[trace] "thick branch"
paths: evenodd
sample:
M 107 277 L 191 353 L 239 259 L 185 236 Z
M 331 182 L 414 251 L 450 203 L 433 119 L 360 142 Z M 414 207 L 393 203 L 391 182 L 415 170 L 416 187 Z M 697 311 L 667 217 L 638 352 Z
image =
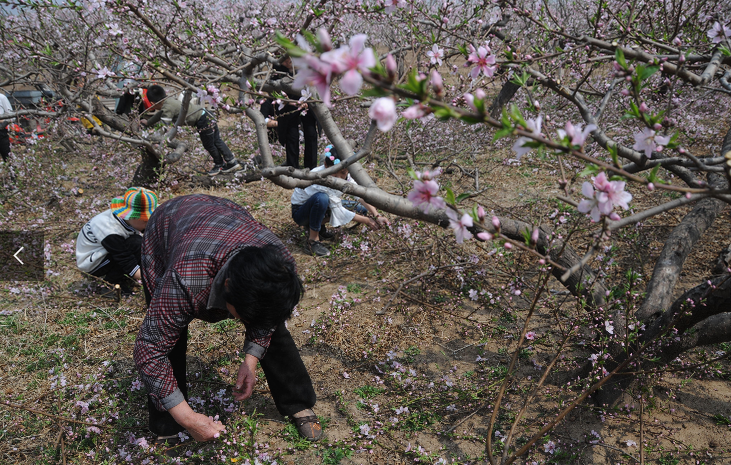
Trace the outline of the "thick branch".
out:
M 693 348 L 706 345 L 731 341 L 731 313 L 721 313 L 707 318 L 682 335 L 679 341 L 674 341 L 669 345 L 663 348 L 661 358 L 661 363 L 666 364 L 673 360 L 682 353 Z
M 645 299 L 635 315 L 640 321 L 647 321 L 669 307 L 672 300 L 673 290 L 682 270 L 684 262 L 695 245 L 705 232 L 713 223 L 725 205 L 724 201 L 714 198 L 705 198 L 697 203 L 688 215 L 684 217 L 680 224 L 674 228 L 671 234 L 665 242 L 663 249 L 657 261 L 650 281 L 647 286 Z M 722 175 L 711 173 L 708 176 L 710 187 L 714 189 L 726 189 L 729 185 Z

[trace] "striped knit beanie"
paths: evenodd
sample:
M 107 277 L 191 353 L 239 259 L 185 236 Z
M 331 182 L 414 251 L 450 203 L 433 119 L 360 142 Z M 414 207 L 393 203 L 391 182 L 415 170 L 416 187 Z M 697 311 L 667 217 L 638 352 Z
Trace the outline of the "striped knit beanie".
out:
M 158 199 L 154 191 L 141 187 L 134 187 L 128 189 L 122 198 L 116 198 L 112 200 L 111 207 L 112 211 L 118 218 L 126 220 L 133 219 L 149 220 L 151 215 L 158 205 Z

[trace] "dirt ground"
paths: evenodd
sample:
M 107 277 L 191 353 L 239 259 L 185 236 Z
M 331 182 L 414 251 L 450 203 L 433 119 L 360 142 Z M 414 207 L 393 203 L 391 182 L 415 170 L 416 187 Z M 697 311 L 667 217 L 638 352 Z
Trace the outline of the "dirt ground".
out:
M 208 161 L 200 149 L 171 171 L 159 192 L 162 200 L 197 192 L 229 198 L 241 204 L 279 236 L 295 256 L 307 292 L 288 324 L 319 395 L 315 410 L 325 423 L 326 438 L 315 445 L 301 441 L 275 408 L 263 377 L 251 399 L 237 405 L 230 397 L 243 339 L 241 328 L 227 322 L 211 325 L 196 321 L 191 327 L 188 368 L 194 409 L 220 415 L 232 434 L 215 444 L 191 444 L 178 460 L 183 463 L 371 464 L 435 463 L 477 463 L 485 460 L 485 436 L 498 445 L 533 387 L 557 352 L 564 326 L 587 321 L 575 302 L 553 277 L 528 327 L 536 336 L 518 359 L 517 372 L 509 384 L 493 431 L 488 430 L 494 403 L 542 273 L 535 257 L 489 244 L 467 243 L 458 247 L 450 233 L 419 222 L 391 217 L 391 226 L 377 232 L 346 226 L 329 245 L 333 254 L 325 259 L 309 256 L 302 231 L 290 220 L 289 193 L 266 182 L 241 183 L 236 180 L 207 189 L 189 187 L 190 174 L 204 171 Z M 172 460 L 140 443 L 140 438 L 151 439 L 132 357 L 135 336 L 145 312 L 142 293 L 118 301 L 83 290 L 89 281 L 76 270 L 73 255 L 74 239 L 82 224 L 123 190 L 131 176 L 133 155 L 103 144 L 89 154 L 53 153 L 41 144 L 16 152 L 18 190 L 3 192 L 0 210 L 1 229 L 43 229 L 49 247 L 46 282 L 5 282 L 0 284 L 0 463 L 165 463 Z M 639 464 L 642 443 L 645 464 L 731 464 L 731 372 L 728 360 L 641 378 L 616 405 L 602 409 L 587 399 L 533 446 L 517 463 Z M 508 151 L 500 147 L 471 161 L 481 170 L 483 192 L 473 199 L 489 210 L 535 224 L 551 224 L 562 232 L 581 222 L 574 245 L 580 251 L 592 231 L 578 212 L 549 199 L 558 192 L 554 178 L 539 158 L 526 157 L 520 164 L 512 163 Z M 620 286 L 628 269 L 648 278 L 665 239 L 684 212 L 675 211 L 613 237 L 615 249 L 591 265 L 603 270 L 607 287 Z M 519 447 L 580 393 L 568 377 L 592 354 L 592 341 L 577 333 L 514 431 Z M 713 261 L 731 234 L 727 209 L 689 258 L 675 295 L 708 278 Z M 381 186 L 399 194 L 409 179 L 393 180 L 388 167 L 404 161 L 384 143 L 365 167 Z M 728 343 L 687 354 L 682 361 L 689 366 L 730 351 Z M 442 179 L 455 190 L 473 188 L 474 180 L 453 171 Z M 637 209 L 656 200 L 657 193 L 634 192 Z M 241 125 L 231 123 L 223 133 L 233 140 Z

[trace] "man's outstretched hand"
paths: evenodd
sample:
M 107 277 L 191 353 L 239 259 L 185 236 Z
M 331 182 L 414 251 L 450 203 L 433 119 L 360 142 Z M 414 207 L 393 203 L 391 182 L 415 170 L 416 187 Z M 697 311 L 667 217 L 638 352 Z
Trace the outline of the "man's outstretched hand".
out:
M 247 354 L 244 361 L 239 368 L 236 383 L 233 392 L 233 396 L 236 401 L 241 401 L 250 397 L 253 391 L 256 380 L 256 366 L 258 359 L 252 355 Z
M 218 438 L 220 434 L 226 432 L 225 426 L 219 421 L 215 421 L 211 418 L 202 414 L 195 413 L 188 418 L 188 424 L 184 425 L 188 431 L 196 441 L 210 441 Z
M 187 402 L 184 401 L 168 410 L 178 424 L 184 427 L 193 437 L 197 441 L 211 441 L 218 437 L 222 433 L 226 433 L 226 428 L 220 421 L 216 421 L 212 418 L 195 412 L 192 410 Z

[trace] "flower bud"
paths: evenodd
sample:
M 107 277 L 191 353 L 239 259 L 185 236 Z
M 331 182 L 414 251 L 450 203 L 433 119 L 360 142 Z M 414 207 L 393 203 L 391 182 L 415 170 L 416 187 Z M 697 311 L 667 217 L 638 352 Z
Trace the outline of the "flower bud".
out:
M 437 96 L 441 96 L 444 90 L 442 77 L 434 68 L 431 73 L 431 78 L 430 82 L 434 91 Z
M 647 184 L 647 189 L 650 191 L 654 191 L 655 188 L 654 183 L 651 182 Z
M 396 76 L 397 72 L 397 64 L 395 58 L 389 53 L 386 58 L 385 67 L 388 74 L 389 79 L 393 80 Z
M 630 94 L 629 90 L 627 89 L 622 89 L 620 93 L 621 93 L 621 95 L 625 96 L 629 96 Z
M 639 107 L 639 111 L 642 113 L 646 113 L 649 109 L 645 103 L 643 102 L 642 102 Z
M 615 212 L 613 212 L 609 215 L 609 219 L 613 221 L 618 221 L 622 218 Z
M 679 47 L 682 45 L 682 42 L 679 37 L 675 37 L 672 42 L 675 45 Z
M 477 210 L 478 220 L 483 223 L 486 216 L 486 213 L 483 207 L 480 205 Z
M 500 231 L 500 221 L 498 217 L 497 216 L 493 216 L 492 219 L 492 223 L 496 230 Z
M 661 130 L 663 126 L 659 123 L 655 123 L 653 126 L 653 129 L 657 131 Z
M 679 60 L 678 58 L 679 63 L 684 63 L 686 59 L 685 57 L 686 56 L 681 53 L 679 56 Z
M 486 97 L 486 94 L 484 90 L 480 88 L 477 88 L 475 92 L 475 98 L 482 100 Z
M 536 228 L 532 231 L 531 238 L 531 243 L 535 244 L 536 243 L 538 242 L 539 236 L 539 230 L 540 229 Z
M 691 199 L 692 195 L 690 192 L 687 192 L 685 195 L 686 199 Z
M 332 44 L 330 36 L 326 28 L 320 28 L 317 33 L 318 39 L 323 52 L 326 52 L 332 50 Z
M 504 244 L 504 248 L 509 250 L 513 248 L 513 244 L 509 242 L 507 242 Z
M 483 232 L 478 233 L 476 234 L 477 238 L 483 241 L 488 241 L 493 239 L 493 238 L 492 234 L 483 231 Z

